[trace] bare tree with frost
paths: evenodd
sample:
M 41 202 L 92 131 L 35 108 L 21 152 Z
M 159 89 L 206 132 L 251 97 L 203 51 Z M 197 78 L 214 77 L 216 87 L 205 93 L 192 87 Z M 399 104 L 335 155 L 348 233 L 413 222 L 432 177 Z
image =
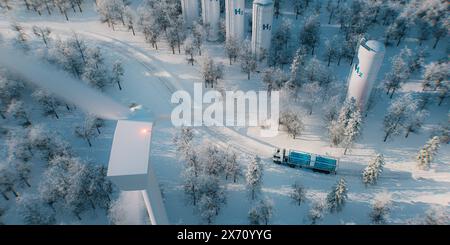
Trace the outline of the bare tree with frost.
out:
M 128 29 L 132 31 L 134 37 L 136 35 L 135 32 L 135 26 L 136 14 L 132 8 L 128 6 L 125 6 L 123 16 L 124 14 L 124 19 L 125 25 Z
M 261 190 L 263 171 L 263 164 L 262 166 L 261 159 L 257 156 L 256 156 L 248 163 L 247 167 L 246 176 L 247 187 L 250 193 L 251 200 L 255 200 L 256 197 L 260 194 Z
M 449 87 L 450 87 L 449 82 L 449 76 L 450 62 L 444 62 L 441 63 L 437 62 L 433 62 L 425 66 L 425 70 L 423 76 L 422 86 L 423 90 L 430 90 L 438 91 L 439 102 L 440 106 L 442 102 L 448 95 Z
M 313 82 L 303 85 L 302 90 L 302 94 L 301 98 L 302 104 L 306 107 L 308 115 L 312 115 L 314 106 L 319 102 L 320 96 L 319 97 L 321 86 L 320 88 L 319 82 Z
M 184 47 L 186 57 L 187 55 L 187 60 L 189 64 L 190 62 L 193 67 L 195 61 L 194 57 L 196 52 L 196 48 L 194 44 L 194 40 L 192 36 L 188 36 L 184 42 Z
M 238 163 L 237 154 L 236 152 L 231 150 L 227 150 L 225 158 L 225 177 L 226 181 L 229 177 L 233 179 L 233 183 L 236 183 L 238 179 L 242 176 L 242 168 L 240 164 Z
M 285 125 L 289 134 L 295 139 L 298 136 L 303 132 L 305 127 L 303 122 L 299 114 L 293 111 L 289 110 L 288 111 L 282 112 L 279 121 L 280 119 L 280 124 Z
M 256 71 L 257 65 L 257 61 L 251 50 L 251 46 L 249 41 L 247 39 L 243 44 L 240 53 L 239 57 L 241 68 L 243 72 L 247 73 L 247 77 L 249 81 L 250 80 L 250 76 L 252 72 Z
M 446 212 L 445 208 L 437 206 L 432 206 L 426 211 L 424 219 L 421 224 L 428 225 L 449 225 L 450 221 Z
M 113 65 L 112 72 L 112 79 L 114 84 L 115 82 L 118 86 L 119 90 L 122 90 L 121 82 L 124 75 L 124 69 L 121 61 L 115 61 Z
M 326 213 L 326 209 L 327 205 L 325 201 L 321 200 L 318 200 L 313 202 L 309 211 L 308 212 L 307 216 L 311 223 L 313 225 L 317 224 L 325 215 Z
M 306 190 L 304 186 L 299 183 L 301 182 L 297 181 L 292 185 L 290 196 L 293 202 L 299 206 L 307 200 L 306 195 Z
M 93 138 L 97 136 L 96 130 L 96 126 L 93 122 L 93 121 L 89 119 L 89 117 L 85 119 L 83 123 L 75 128 L 75 135 L 87 141 L 89 147 L 92 147 L 92 143 L 91 142 Z
M 407 125 L 407 124 L 410 119 L 412 115 L 415 115 L 417 108 L 417 100 L 414 100 L 411 95 L 407 94 L 393 101 L 389 107 L 387 112 L 384 118 L 383 125 L 385 134 L 383 141 L 386 142 L 390 137 L 395 136 L 400 134 L 404 129 L 403 125 Z
M 203 58 L 202 65 L 202 69 L 201 71 L 205 86 L 206 87 L 208 87 L 208 85 L 212 88 L 214 88 L 214 85 L 217 85 L 219 79 L 223 78 L 223 64 L 214 62 L 214 60 L 207 55 Z
M 272 90 L 277 90 L 281 88 L 288 80 L 289 79 L 284 72 L 279 68 L 267 67 L 269 68 L 264 69 L 262 73 L 263 73 L 262 78 L 263 83 L 266 84 L 267 90 L 269 94 L 270 94 Z
M 19 213 L 25 224 L 32 225 L 50 225 L 56 223 L 55 212 L 47 205 L 45 205 L 44 201 L 38 196 L 26 194 L 27 195 L 21 196 L 18 200 L 18 205 Z
M 408 66 L 408 63 L 406 62 L 405 61 L 401 55 L 397 55 L 392 58 L 391 69 L 385 76 L 384 82 L 387 93 L 388 95 L 390 92 L 390 98 L 392 98 L 394 94 L 402 85 L 404 83 L 409 79 L 410 75 L 410 70 Z
M 177 148 L 177 151 L 181 153 L 181 154 L 184 159 L 188 159 L 188 157 L 190 157 L 191 152 L 194 150 L 193 145 L 194 134 L 193 129 L 192 127 L 182 127 L 180 130 L 179 134 L 178 134 L 173 138 L 173 142 L 174 142 Z
M 13 99 L 8 106 L 7 110 L 7 114 L 10 115 L 19 122 L 22 126 L 27 127 L 31 125 L 31 122 L 24 104 L 23 101 L 19 100 Z
M 142 31 L 146 42 L 151 44 L 153 48 L 159 49 L 158 48 L 158 41 L 160 40 L 162 33 L 161 27 L 157 22 L 157 20 L 150 8 L 145 6 L 140 6 L 138 9 L 138 21 L 137 23 L 139 27 Z
M 232 66 L 232 61 L 236 61 L 240 51 L 240 44 L 237 39 L 233 37 L 228 37 L 225 44 L 225 50 L 229 59 L 230 66 L 231 64 Z
M 303 27 L 300 32 L 300 43 L 306 47 L 311 51 L 312 55 L 314 55 L 314 53 L 315 49 L 319 43 L 320 37 L 320 24 L 319 17 L 316 15 L 311 15 L 311 16 L 307 18 Z
M 331 39 L 329 39 L 325 41 L 325 56 L 327 60 L 327 66 L 330 66 L 330 63 L 340 57 L 340 48 L 339 39 L 337 35 L 336 35 Z
M 16 192 L 15 186 L 17 179 L 15 173 L 8 162 L 4 161 L 6 162 L 0 162 L 0 191 L 5 200 L 10 200 L 7 194 L 7 193 L 12 192 L 16 198 L 20 195 Z
M 22 25 L 16 22 L 13 22 L 11 25 L 11 29 L 16 32 L 16 35 L 14 39 L 14 45 L 20 49 L 24 51 L 28 51 L 30 49 L 28 41 L 29 41 L 29 38 L 27 34 L 25 33 L 24 28 Z
M 35 100 L 41 105 L 45 115 L 54 115 L 58 120 L 59 118 L 59 114 L 58 116 L 57 109 L 63 104 L 51 94 L 48 92 L 44 90 L 40 89 L 41 90 L 36 90 L 32 95 Z
M 70 0 L 54 0 L 54 5 L 59 9 L 60 13 L 64 15 L 66 19 L 66 21 L 70 21 L 69 20 L 67 12 L 71 7 L 71 5 Z
M 261 224 L 266 225 L 268 225 L 270 220 L 273 216 L 273 207 L 274 209 L 273 201 L 271 200 L 265 199 L 267 200 L 261 200 L 252 207 L 248 214 L 248 217 L 250 224 L 257 225 Z
M 372 210 L 369 214 L 372 223 L 381 225 L 387 223 L 387 219 L 391 208 L 391 196 L 387 193 L 382 192 L 382 193 L 376 195 L 372 205 Z
M 193 42 L 194 46 L 198 52 L 201 57 L 201 52 L 203 43 L 206 36 L 206 31 L 203 25 L 200 24 L 194 21 L 192 29 Z
M 199 212 L 200 216 L 205 223 L 210 224 L 213 222 L 214 218 L 218 215 L 222 205 L 226 203 L 226 198 L 225 193 L 223 188 L 220 184 L 218 178 L 213 175 L 203 174 L 199 176 L 199 199 L 197 207 L 197 211 Z
M 50 40 L 51 29 L 47 27 L 33 26 L 32 30 L 33 30 L 34 35 L 42 39 L 42 40 L 47 48 L 49 48 L 48 47 Z

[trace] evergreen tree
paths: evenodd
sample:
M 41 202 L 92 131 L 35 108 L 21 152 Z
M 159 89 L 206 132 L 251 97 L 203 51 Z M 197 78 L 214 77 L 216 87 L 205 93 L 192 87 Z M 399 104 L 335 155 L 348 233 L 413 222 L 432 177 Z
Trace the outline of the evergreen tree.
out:
M 429 168 L 433 158 L 437 153 L 440 147 L 440 140 L 438 136 L 435 136 L 429 140 L 428 141 L 420 150 L 417 156 L 418 166 L 419 168 L 423 169 L 427 169 Z
M 340 178 L 338 182 L 333 187 L 331 191 L 327 196 L 327 205 L 330 212 L 337 212 L 341 211 L 347 199 L 347 192 L 348 192 L 345 180 L 344 178 Z
M 300 88 L 303 82 L 301 75 L 303 71 L 305 65 L 307 53 L 307 50 L 303 46 L 299 48 L 298 48 L 293 58 L 293 60 L 290 69 L 290 78 L 288 82 L 289 86 L 293 88 L 291 89 L 296 89 Z
M 255 156 L 251 162 L 247 165 L 246 179 L 248 190 L 249 188 L 251 200 L 255 200 L 255 199 L 259 194 L 261 190 L 263 171 L 263 166 L 261 163 L 261 159 L 257 156 Z
M 380 174 L 382 173 L 385 162 L 384 158 L 382 154 L 377 154 L 375 158 L 371 160 L 367 166 L 364 170 L 362 174 L 362 178 L 363 182 L 366 186 L 370 184 L 372 185 L 376 184 Z

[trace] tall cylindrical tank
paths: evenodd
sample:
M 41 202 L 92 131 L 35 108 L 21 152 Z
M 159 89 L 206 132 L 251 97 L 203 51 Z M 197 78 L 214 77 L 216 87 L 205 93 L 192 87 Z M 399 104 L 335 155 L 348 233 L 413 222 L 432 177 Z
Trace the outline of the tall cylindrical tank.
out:
M 232 37 L 240 41 L 244 40 L 244 20 L 245 4 L 245 0 L 225 0 L 226 14 L 226 35 L 227 39 Z
M 350 77 L 348 81 L 348 87 L 347 98 L 349 99 L 353 97 L 356 101 L 360 109 L 364 110 L 369 97 L 373 86 L 380 68 L 382 64 L 385 52 L 385 48 L 382 43 L 374 40 L 367 40 L 363 38 L 360 42 L 358 50 L 357 58 L 358 60 L 352 68 Z
M 271 43 L 271 37 L 273 17 L 273 8 L 274 4 L 272 0 L 256 0 L 253 2 L 252 31 L 252 40 L 251 44 L 252 48 L 252 52 L 260 59 L 262 53 L 269 51 Z
M 202 6 L 202 15 L 203 23 L 207 28 L 208 33 L 207 38 L 210 41 L 216 41 L 218 38 L 220 15 L 220 1 L 218 0 L 201 0 Z
M 188 27 L 191 27 L 194 21 L 198 21 L 200 17 L 200 13 L 199 0 L 181 0 L 181 2 L 183 18 L 185 22 Z

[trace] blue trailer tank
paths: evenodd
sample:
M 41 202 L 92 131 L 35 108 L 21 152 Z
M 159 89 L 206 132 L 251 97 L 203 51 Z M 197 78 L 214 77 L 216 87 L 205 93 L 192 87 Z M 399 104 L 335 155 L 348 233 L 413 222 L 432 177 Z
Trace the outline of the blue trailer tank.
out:
M 306 167 L 310 165 L 311 159 L 311 155 L 307 153 L 303 152 L 294 151 L 290 151 L 289 154 L 289 158 L 288 163 L 297 166 L 302 167 Z
M 335 172 L 336 170 L 337 164 L 337 160 L 335 159 L 330 158 L 321 156 L 316 156 L 315 162 L 314 165 L 314 169 L 330 172 Z

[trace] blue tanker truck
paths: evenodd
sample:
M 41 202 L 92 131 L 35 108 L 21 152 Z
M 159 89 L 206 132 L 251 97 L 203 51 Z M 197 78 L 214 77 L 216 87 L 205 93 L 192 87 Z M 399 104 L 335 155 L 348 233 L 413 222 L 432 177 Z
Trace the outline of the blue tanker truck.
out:
M 336 174 L 336 170 L 339 164 L 339 160 L 328 156 L 323 156 L 311 153 L 304 152 L 295 150 L 277 149 L 273 156 L 273 161 L 278 164 L 288 165 L 288 166 L 296 168 L 296 167 L 312 169 L 314 171 L 329 173 L 333 173 Z

